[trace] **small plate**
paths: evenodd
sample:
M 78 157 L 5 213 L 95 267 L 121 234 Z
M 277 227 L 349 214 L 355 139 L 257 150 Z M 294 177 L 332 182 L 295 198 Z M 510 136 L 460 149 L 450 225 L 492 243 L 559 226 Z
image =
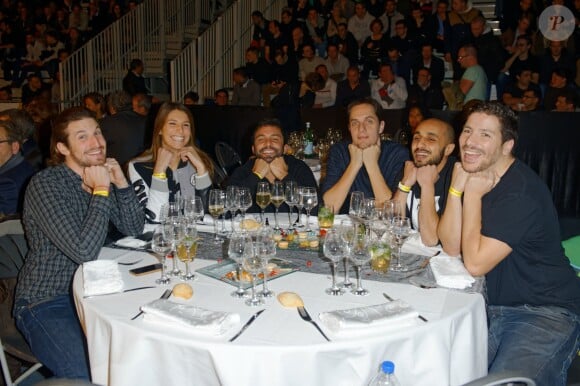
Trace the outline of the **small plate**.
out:
M 226 261 L 208 266 L 201 269 L 196 270 L 196 273 L 200 273 L 213 278 L 224 282 L 236 287 L 238 287 L 238 282 L 236 278 L 236 272 L 237 264 L 233 261 L 228 259 Z M 269 281 L 296 271 L 300 269 L 294 264 L 285 260 L 275 258 L 269 260 L 270 264 L 276 264 L 277 267 L 272 271 L 268 277 Z M 242 288 L 245 289 L 250 288 L 252 285 L 251 281 L 242 280 Z M 258 278 L 256 285 L 261 285 L 264 279 Z

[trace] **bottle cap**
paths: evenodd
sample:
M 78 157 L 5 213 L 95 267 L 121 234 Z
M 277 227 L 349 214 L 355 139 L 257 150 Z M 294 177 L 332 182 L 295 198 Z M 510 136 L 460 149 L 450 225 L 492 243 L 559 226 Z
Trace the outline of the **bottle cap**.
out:
M 392 374 L 394 373 L 394 369 L 395 367 L 393 362 L 389 361 L 384 361 L 381 366 L 382 371 L 387 374 Z

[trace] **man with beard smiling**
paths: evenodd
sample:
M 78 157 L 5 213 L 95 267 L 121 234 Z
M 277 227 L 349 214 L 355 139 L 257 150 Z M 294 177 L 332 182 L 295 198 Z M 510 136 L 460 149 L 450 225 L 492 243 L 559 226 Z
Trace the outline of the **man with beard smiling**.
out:
M 258 123 L 253 134 L 252 157 L 243 165 L 235 170 L 228 180 L 228 185 L 248 187 L 254 198 L 258 182 L 265 181 L 272 183 L 276 181 L 295 181 L 301 187 L 311 187 L 318 188 L 314 175 L 306 163 L 290 155 L 284 155 L 285 139 L 280 121 L 276 119 L 264 119 Z M 261 210 L 254 202 L 248 212 L 258 212 Z
M 23 216 L 24 227 L 29 249 L 23 266 L 19 274 L 14 303 L 14 315 L 18 329 L 22 332 L 34 355 L 59 378 L 76 378 L 89 379 L 88 359 L 86 355 L 86 343 L 70 292 L 73 276 L 78 267 L 85 262 L 96 260 L 105 241 L 110 223 L 124 235 L 139 235 L 144 229 L 144 214 L 131 187 L 116 160 L 106 157 L 106 143 L 98 124 L 89 111 L 82 108 L 71 108 L 61 113 L 54 122 L 51 137 L 51 166 L 33 177 L 26 192 Z
M 455 158 L 451 154 L 455 148 L 454 139 L 454 130 L 449 124 L 441 120 L 432 118 L 421 122 L 416 129 L 412 139 L 411 148 L 413 160 L 405 162 L 403 173 L 395 198 L 400 204 L 406 206 L 407 215 L 411 220 L 413 228 L 419 231 L 422 243 L 428 246 L 433 246 L 438 243 L 437 230 L 440 215 L 444 209 L 450 185 Z
M 488 360 L 489 374 L 512 371 L 531 377 L 539 385 L 565 385 L 568 368 L 580 345 L 580 282 L 564 253 L 561 245 L 558 218 L 550 191 L 534 171 L 512 155 L 517 137 L 517 117 L 509 108 L 496 102 L 483 102 L 472 107 L 459 139 L 461 162 L 456 164 L 446 207 L 439 226 L 439 234 L 446 252 L 454 256 L 461 251 L 466 269 L 474 276 L 485 275 L 487 290 L 488 342 Z

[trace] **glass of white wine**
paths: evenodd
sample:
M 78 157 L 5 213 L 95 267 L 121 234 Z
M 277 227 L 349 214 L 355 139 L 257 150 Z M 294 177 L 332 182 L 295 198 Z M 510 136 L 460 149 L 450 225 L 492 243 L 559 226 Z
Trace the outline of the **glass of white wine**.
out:
M 212 189 L 209 191 L 208 204 L 208 208 L 209 212 L 213 219 L 214 225 L 214 238 L 213 240 L 215 244 L 219 244 L 223 243 L 223 239 L 219 237 L 218 232 L 218 220 L 220 216 L 224 213 L 225 203 L 225 191 L 218 189 Z
M 275 215 L 274 213 L 275 223 L 274 230 L 280 230 L 277 215 L 278 215 L 279 207 L 283 204 L 285 200 L 284 183 L 281 181 L 274 181 L 271 187 L 271 201 L 275 208 Z
M 270 204 L 271 200 L 270 184 L 266 181 L 262 181 L 258 183 L 256 193 L 256 203 L 261 209 L 261 223 L 264 224 L 265 212 L 265 208 Z
M 182 280 L 187 281 L 193 280 L 195 276 L 193 272 L 190 271 L 190 263 L 194 260 L 197 250 L 198 237 L 197 234 L 197 228 L 195 224 L 195 219 L 183 219 L 183 236 L 177 250 L 177 256 L 185 264 L 186 270 L 185 274 L 181 278 Z

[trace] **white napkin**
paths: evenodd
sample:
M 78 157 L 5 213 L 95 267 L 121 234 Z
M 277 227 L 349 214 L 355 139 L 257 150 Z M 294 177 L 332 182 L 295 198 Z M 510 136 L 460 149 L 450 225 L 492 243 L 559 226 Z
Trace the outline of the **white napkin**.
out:
M 418 313 L 407 303 L 401 300 L 394 300 L 395 301 L 376 305 L 344 310 L 340 310 L 320 313 L 319 317 L 323 324 L 334 334 L 341 333 L 368 332 L 370 328 L 374 329 L 379 328 L 383 329 L 415 324 L 418 319 Z
M 140 307 L 145 314 L 144 320 L 151 322 L 166 324 L 170 322 L 177 324 L 183 327 L 194 328 L 190 331 L 214 335 L 221 335 L 225 333 L 233 327 L 239 324 L 240 320 L 239 314 L 207 310 L 203 308 L 184 304 L 175 303 L 165 299 L 159 299 Z
M 148 242 L 138 239 L 131 237 L 126 237 L 116 241 L 115 244 L 122 247 L 133 248 L 144 248 L 148 243 Z
M 429 247 L 424 245 L 421 240 L 420 234 L 417 232 L 408 238 L 406 242 L 403 244 L 402 251 L 404 253 L 408 253 L 418 255 L 427 256 L 431 256 L 441 249 L 441 246 Z
M 83 263 L 84 295 L 87 296 L 91 296 L 110 293 L 114 293 L 122 291 L 124 286 L 120 270 L 116 261 L 108 260 L 96 260 L 94 261 Z
M 475 281 L 475 280 L 466 269 L 459 257 L 453 257 L 442 253 L 440 255 L 432 257 L 429 264 L 438 285 L 449 288 L 460 289 L 464 289 L 472 285 Z

